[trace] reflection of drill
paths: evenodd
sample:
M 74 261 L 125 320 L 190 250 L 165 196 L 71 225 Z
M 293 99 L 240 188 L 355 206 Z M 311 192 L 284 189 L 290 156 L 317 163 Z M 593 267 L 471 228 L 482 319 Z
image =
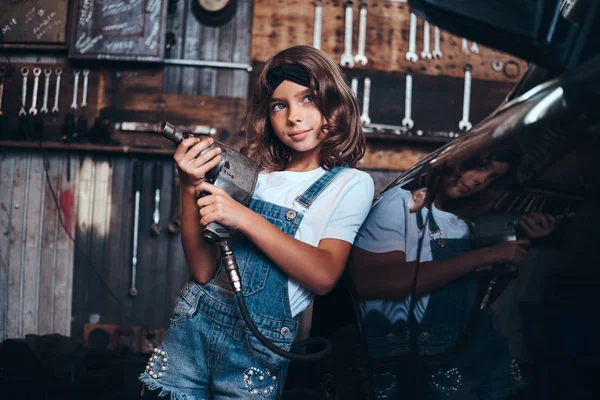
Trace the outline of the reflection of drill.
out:
M 480 248 L 492 246 L 516 240 L 526 236 L 519 222 L 526 213 L 503 213 L 501 214 L 491 214 L 480 217 L 470 222 L 471 240 L 472 245 L 476 248 Z M 502 264 L 500 265 L 494 265 L 490 272 L 490 280 L 482 299 L 480 307 L 482 309 L 488 305 L 494 289 L 500 279 L 505 279 L 509 280 L 518 276 L 518 266 L 511 264 Z M 555 216 L 557 223 L 567 218 L 573 217 L 574 213 L 571 212 Z

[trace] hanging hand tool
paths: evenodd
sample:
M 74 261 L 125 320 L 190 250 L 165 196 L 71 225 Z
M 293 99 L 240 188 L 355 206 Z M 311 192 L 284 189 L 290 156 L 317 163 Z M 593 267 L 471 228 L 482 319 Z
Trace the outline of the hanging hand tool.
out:
M 171 202 L 171 210 L 169 222 L 168 227 L 169 231 L 174 234 L 179 233 L 181 229 L 181 210 L 180 183 L 179 176 L 176 166 L 173 169 L 172 193 Z
M 160 203 L 160 196 L 162 184 L 162 162 L 158 161 L 154 163 L 153 176 L 153 182 L 155 197 L 155 205 L 154 212 L 152 218 L 152 223 L 150 228 L 150 232 L 152 236 L 159 236 L 161 232 L 161 229 L 159 224 L 160 220 L 160 213 L 159 209 Z
M 39 89 L 39 78 L 42 72 L 41 68 L 37 67 L 33 68 L 34 82 L 32 96 L 32 102 L 31 106 L 29 110 L 29 114 L 36 115 L 37 115 L 38 110 L 37 109 L 38 87 Z
M 40 110 L 41 114 L 47 114 L 48 112 L 48 106 L 47 108 L 48 102 L 49 85 L 50 81 L 51 73 L 52 72 L 50 68 L 46 68 L 45 70 L 44 68 L 44 89 L 43 100 L 43 104 Z
M 134 198 L 134 216 L 133 239 L 132 266 L 132 273 L 131 286 L 129 290 L 129 296 L 136 297 L 138 293 L 136 286 L 137 251 L 139 222 L 139 216 L 140 202 L 143 178 L 143 165 L 141 161 L 135 160 L 133 167 L 133 176 Z
M 27 92 L 27 77 L 29 73 L 29 69 L 25 67 L 24 66 L 21 70 L 21 74 L 23 78 L 22 83 L 22 106 L 18 113 L 19 116 L 22 117 L 26 115 L 27 113 L 25 109 L 26 104 Z

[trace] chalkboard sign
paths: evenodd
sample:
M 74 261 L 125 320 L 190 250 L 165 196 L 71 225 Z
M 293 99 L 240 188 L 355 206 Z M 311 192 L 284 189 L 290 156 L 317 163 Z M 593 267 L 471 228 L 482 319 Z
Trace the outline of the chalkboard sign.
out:
M 73 0 L 74 4 L 71 25 L 71 35 L 69 47 L 69 58 L 76 59 L 100 59 L 105 60 L 159 62 L 164 59 L 164 31 L 166 24 L 166 10 L 168 0 Z
M 2 44 L 7 47 L 40 48 L 67 48 L 67 29 L 69 6 L 69 1 L 47 0 L 0 0 L 0 28 L 2 35 Z

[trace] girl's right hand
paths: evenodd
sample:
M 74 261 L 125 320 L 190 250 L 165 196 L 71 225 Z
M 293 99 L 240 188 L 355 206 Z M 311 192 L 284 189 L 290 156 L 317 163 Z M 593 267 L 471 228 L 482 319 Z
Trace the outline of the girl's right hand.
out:
M 518 240 L 511 241 L 501 244 L 492 246 L 486 249 L 487 256 L 489 264 L 521 264 L 527 254 L 527 248 L 530 244 L 529 239 L 520 239 Z
M 181 188 L 191 194 L 195 193 L 194 188 L 204 180 L 206 173 L 213 168 L 218 165 L 221 158 L 220 154 L 221 150 L 218 146 L 201 155 L 199 154 L 214 143 L 214 139 L 210 138 L 201 140 L 195 137 L 191 137 L 182 141 L 178 146 L 174 154 L 174 159 L 179 171 Z

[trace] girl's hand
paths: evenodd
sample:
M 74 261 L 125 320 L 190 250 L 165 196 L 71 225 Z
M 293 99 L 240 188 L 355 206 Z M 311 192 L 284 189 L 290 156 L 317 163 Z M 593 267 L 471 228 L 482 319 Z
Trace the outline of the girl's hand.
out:
M 177 148 L 174 155 L 174 159 L 179 171 L 180 177 L 180 183 L 182 188 L 192 194 L 195 194 L 195 187 L 203 181 L 206 173 L 219 164 L 221 150 L 218 146 L 201 155 L 199 155 L 215 141 L 211 138 L 201 140 L 195 137 L 191 137 L 182 141 Z
M 246 223 L 251 212 L 248 208 L 238 202 L 228 195 L 224 190 L 204 181 L 195 187 L 197 197 L 204 192 L 204 197 L 200 197 L 197 202 L 200 209 L 200 214 L 201 218 L 200 223 L 204 226 L 212 222 L 216 222 L 233 230 L 237 230 Z
M 487 264 L 519 264 L 523 261 L 527 254 L 527 248 L 530 244 L 529 239 L 521 239 L 519 240 L 511 241 L 502 244 L 491 246 L 485 249 L 487 258 Z
M 548 214 L 538 213 L 540 212 L 533 212 L 530 216 L 524 215 L 519 222 L 520 226 L 524 229 L 530 239 L 536 239 L 547 236 L 553 232 L 555 228 L 556 224 L 556 219 L 552 216 Z

